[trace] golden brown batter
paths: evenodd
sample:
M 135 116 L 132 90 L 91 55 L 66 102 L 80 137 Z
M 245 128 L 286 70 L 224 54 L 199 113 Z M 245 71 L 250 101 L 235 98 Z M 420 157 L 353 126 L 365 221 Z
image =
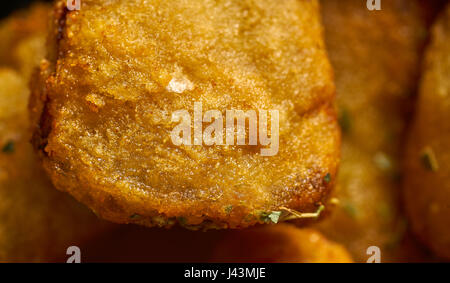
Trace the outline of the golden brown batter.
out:
M 246 0 L 226 0 L 110 1 L 85 1 L 80 11 L 68 12 L 61 0 L 56 6 L 48 61 L 42 65 L 40 77 L 35 80 L 41 88 L 35 91 L 32 108 L 36 129 L 34 140 L 36 148 L 40 150 L 45 168 L 58 188 L 69 192 L 106 219 L 121 223 L 136 223 L 151 226 L 171 226 L 177 221 L 187 227 L 234 228 L 251 226 L 256 223 L 275 222 L 276 214 L 286 208 L 301 212 L 316 212 L 332 187 L 339 155 L 339 133 L 333 108 L 334 88 L 331 68 L 326 56 L 317 1 L 277 0 L 266 1 Z M 171 121 L 171 116 L 175 111 L 185 109 L 191 114 L 194 102 L 202 102 L 204 110 L 273 110 L 279 110 L 279 153 L 271 158 L 260 155 L 261 146 L 175 146 L 171 140 L 171 131 L 178 124 Z

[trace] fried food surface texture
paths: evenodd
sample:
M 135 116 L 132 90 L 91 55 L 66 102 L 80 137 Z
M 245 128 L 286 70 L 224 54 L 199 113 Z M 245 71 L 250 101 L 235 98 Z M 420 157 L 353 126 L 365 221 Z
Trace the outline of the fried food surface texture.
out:
M 351 263 L 353 261 L 349 253 L 343 246 L 328 240 L 319 232 L 313 229 L 300 229 L 288 224 L 279 224 L 253 228 L 242 231 L 231 231 L 224 238 L 222 243 L 218 245 L 214 254 L 212 262 L 252 262 L 275 263 Z
M 423 242 L 427 244 L 436 254 L 450 260 L 450 126 L 450 7 L 447 7 L 438 21 L 432 29 L 431 44 L 427 49 L 420 89 L 420 94 L 414 120 L 409 136 L 405 159 L 404 198 L 408 214 L 414 230 Z
M 39 164 L 38 159 L 30 143 L 31 135 L 27 107 L 29 94 L 28 83 L 29 72 L 42 57 L 40 50 L 45 50 L 45 42 L 46 26 L 35 27 L 48 18 L 42 19 L 44 9 L 49 12 L 49 7 L 35 5 L 30 10 L 22 12 L 3 21 L 0 25 L 0 40 L 9 46 L 7 50 L 0 50 L 0 65 L 14 67 L 15 69 L 0 67 L 0 224 L 0 262 L 31 262 L 56 261 L 65 256 L 66 250 L 69 246 L 81 243 L 100 231 L 104 231 L 108 225 L 100 220 L 85 207 L 74 200 L 69 196 L 55 189 Z M 28 56 L 14 58 L 17 50 Z M 9 38 L 14 38 L 14 43 L 4 39 Z M 32 30 L 23 33 L 19 32 L 29 28 Z M 27 44 L 31 40 L 35 44 Z
M 333 199 L 337 204 L 330 217 L 320 224 L 320 230 L 329 238 L 345 245 L 350 251 L 357 262 L 364 262 L 370 257 L 365 253 L 369 247 L 375 245 L 381 249 L 382 261 L 391 261 L 398 256 L 400 245 L 407 229 L 399 204 L 400 195 L 399 168 L 402 140 L 410 103 L 418 75 L 421 47 L 425 39 L 425 28 L 420 19 L 416 1 L 383 1 L 383 11 L 370 11 L 359 1 L 348 0 L 342 1 L 322 1 L 322 12 L 325 29 L 325 38 L 331 62 L 335 70 L 338 106 L 343 135 L 342 161 L 340 167 L 336 190 Z
M 31 107 L 35 124 L 34 145 L 41 153 L 44 166 L 57 188 L 67 191 L 106 219 L 121 223 L 135 223 L 150 226 L 170 226 L 177 222 L 189 228 L 240 228 L 272 220 L 267 215 L 284 207 L 302 212 L 315 212 L 332 187 L 338 161 L 340 137 L 333 106 L 335 92 L 331 67 L 326 56 L 317 1 L 282 0 L 258 1 L 244 0 L 93 1 L 85 0 L 80 11 L 69 12 L 64 6 L 66 1 L 60 1 L 56 6 L 52 41 L 47 63 L 41 66 L 41 73 L 34 81 L 40 86 L 33 96 Z M 170 133 L 178 125 L 170 120 L 174 111 L 185 110 L 193 117 L 194 102 L 202 102 L 203 112 L 216 109 L 225 116 L 226 110 L 279 110 L 279 152 L 273 156 L 261 156 L 260 151 L 264 146 L 174 145 Z

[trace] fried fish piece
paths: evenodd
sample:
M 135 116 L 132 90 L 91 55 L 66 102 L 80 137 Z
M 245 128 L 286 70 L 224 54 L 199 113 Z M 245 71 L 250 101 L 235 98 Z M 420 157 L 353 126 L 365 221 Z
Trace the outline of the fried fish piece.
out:
M 240 231 L 230 231 L 217 246 L 212 259 L 213 262 L 251 262 L 274 263 L 349 263 L 353 262 L 352 258 L 348 251 L 341 245 L 328 240 L 319 232 L 313 229 L 300 229 L 288 224 L 280 224 L 276 225 L 270 225 L 252 228 Z
M 445 10 L 432 30 L 432 41 L 427 50 L 420 90 L 420 94 L 414 119 L 409 135 L 405 156 L 404 201 L 413 229 L 422 241 L 438 255 L 450 260 L 450 5 Z
M 33 80 L 39 86 L 33 95 L 31 106 L 35 127 L 34 144 L 42 156 L 43 164 L 56 187 L 70 193 L 106 219 L 121 223 L 135 223 L 150 226 L 171 226 L 177 221 L 187 227 L 240 228 L 272 220 L 266 216 L 285 208 L 303 212 L 315 212 L 330 191 L 338 162 L 340 137 L 333 106 L 335 90 L 322 36 L 318 1 L 276 0 L 265 1 L 245 0 L 91 1 L 85 0 L 81 11 L 68 11 L 63 0 L 56 3 L 48 61 L 41 66 L 41 74 Z M 224 114 L 228 110 L 279 110 L 279 153 L 272 157 L 262 156 L 259 151 L 265 146 L 175 145 L 171 140 L 171 132 L 177 124 L 170 119 L 175 111 L 185 110 L 192 115 L 194 102 L 201 102 L 204 110 L 216 110 Z
M 39 164 L 38 159 L 30 143 L 31 135 L 27 105 L 30 92 L 28 88 L 28 77 L 31 71 L 44 56 L 42 51 L 45 47 L 46 26 L 40 24 L 46 21 L 50 8 L 39 4 L 26 11 L 21 12 L 3 21 L 0 25 L 0 41 L 2 41 L 0 56 L 0 65 L 7 65 L 17 70 L 0 66 L 0 214 L 0 262 L 31 262 L 56 261 L 65 256 L 66 250 L 69 246 L 78 245 L 95 235 L 109 229 L 109 224 L 98 219 L 92 212 L 69 196 L 55 190 Z M 21 54 L 16 58 L 14 54 Z
M 400 256 L 402 240 L 408 229 L 400 208 L 399 164 L 402 145 L 402 138 L 418 74 L 421 50 L 426 34 L 426 30 L 420 16 L 420 10 L 415 1 L 398 0 L 382 2 L 382 11 L 369 11 L 361 1 L 349 0 L 322 0 L 322 13 L 325 29 L 325 39 L 331 62 L 335 71 L 338 107 L 343 134 L 342 160 L 339 171 L 336 189 L 333 200 L 337 205 L 331 216 L 319 225 L 319 229 L 329 238 L 345 245 L 350 251 L 357 262 L 364 262 L 370 257 L 365 253 L 370 246 L 378 246 L 381 250 L 382 261 L 390 261 Z M 399 260 L 412 260 L 405 257 Z

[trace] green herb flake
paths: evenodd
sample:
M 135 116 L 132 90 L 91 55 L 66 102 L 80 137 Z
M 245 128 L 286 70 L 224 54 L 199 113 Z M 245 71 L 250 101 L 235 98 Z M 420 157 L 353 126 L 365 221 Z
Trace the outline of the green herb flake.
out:
M 345 203 L 347 204 L 343 205 L 343 208 L 346 213 L 353 218 L 356 218 L 357 214 L 357 210 L 355 206 L 354 205 L 350 203 Z
M 329 184 L 331 181 L 331 174 L 329 173 L 325 175 L 324 179 L 325 183 Z
M 279 220 L 282 213 L 281 211 L 275 211 L 273 212 L 268 216 L 273 223 L 277 224 Z
M 182 225 L 187 225 L 187 219 L 184 217 L 178 217 L 178 222 Z
M 266 223 L 272 223 L 276 224 L 279 222 L 282 212 L 280 211 L 274 211 L 270 212 L 261 212 L 260 215 L 260 220 Z
M 344 109 L 341 109 L 339 116 L 339 123 L 343 133 L 347 134 L 348 133 L 349 133 L 352 127 L 351 115 L 347 109 L 343 108 Z
M 252 214 L 249 214 L 245 216 L 244 220 L 247 224 L 248 223 L 252 222 L 255 218 L 256 217 Z
M 388 155 L 383 152 L 378 152 L 374 157 L 374 161 L 376 165 L 379 169 L 385 171 L 389 171 L 391 168 L 392 170 L 392 163 L 391 159 Z
M 426 170 L 433 172 L 437 172 L 439 169 L 439 165 L 434 152 L 432 148 L 428 146 L 422 151 L 422 153 L 420 158 L 422 163 L 422 164 Z
M 7 142 L 4 146 L 3 145 L 2 152 L 5 153 L 9 154 L 14 153 L 15 149 L 15 145 L 13 141 L 11 141 Z
M 130 216 L 130 219 L 135 220 L 137 220 L 141 218 L 142 217 L 138 214 L 134 214 Z
M 269 215 L 271 214 L 267 212 L 261 212 L 260 215 L 259 219 L 264 222 L 266 222 L 266 223 L 270 221 Z
M 229 205 L 225 207 L 225 211 L 228 215 L 229 214 L 232 212 L 233 209 L 233 206 L 231 205 Z

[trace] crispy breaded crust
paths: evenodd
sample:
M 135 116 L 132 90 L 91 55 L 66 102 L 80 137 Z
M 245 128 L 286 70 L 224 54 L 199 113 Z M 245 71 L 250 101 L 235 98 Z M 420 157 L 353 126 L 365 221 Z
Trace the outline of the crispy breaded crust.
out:
M 177 220 L 188 227 L 240 228 L 267 221 L 266 215 L 283 207 L 303 212 L 315 212 L 332 187 L 339 155 L 339 133 L 333 108 L 334 88 L 332 73 L 323 44 L 318 2 L 289 0 L 277 1 L 188 1 L 181 0 L 157 1 L 121 1 L 86 1 L 80 11 L 70 12 L 64 7 L 66 0 L 56 4 L 48 61 L 42 65 L 41 74 L 33 81 L 39 86 L 33 96 L 31 108 L 35 126 L 34 144 L 41 154 L 44 166 L 57 188 L 69 192 L 106 219 L 121 223 L 136 223 L 151 226 L 172 226 Z M 184 109 L 192 113 L 194 101 L 202 102 L 204 111 L 216 109 L 224 113 L 226 109 L 255 110 L 280 110 L 280 147 L 277 156 L 263 158 L 259 153 L 261 147 L 239 146 L 174 146 L 169 135 L 176 124 L 170 121 L 173 111 Z M 191 86 L 176 92 L 169 84 L 180 80 Z
M 410 133 L 405 158 L 404 198 L 408 214 L 414 230 L 421 240 L 439 256 L 450 259 L 450 126 L 450 5 L 443 13 L 433 28 L 431 45 L 428 47 L 421 81 L 420 94 L 414 119 Z

